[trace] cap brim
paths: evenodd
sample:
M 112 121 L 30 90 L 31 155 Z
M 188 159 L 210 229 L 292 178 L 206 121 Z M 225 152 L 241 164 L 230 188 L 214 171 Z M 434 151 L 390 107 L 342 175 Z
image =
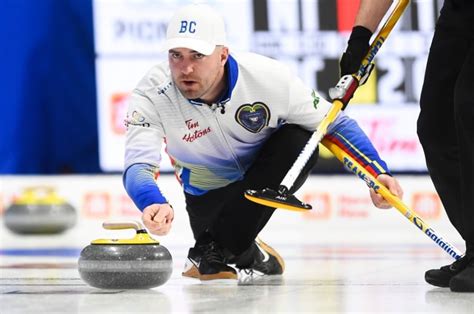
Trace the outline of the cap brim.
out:
M 205 55 L 210 55 L 215 51 L 215 46 L 207 42 L 198 39 L 190 38 L 173 38 L 165 41 L 164 45 L 162 47 L 163 50 L 166 51 L 177 48 L 187 48 L 196 51 Z

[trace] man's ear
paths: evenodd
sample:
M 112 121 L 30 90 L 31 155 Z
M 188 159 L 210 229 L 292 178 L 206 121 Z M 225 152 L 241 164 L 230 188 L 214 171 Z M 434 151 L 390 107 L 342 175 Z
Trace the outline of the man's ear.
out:
M 226 46 L 222 47 L 221 52 L 221 64 L 224 66 L 227 61 L 229 55 L 229 51 L 228 47 L 224 47 Z

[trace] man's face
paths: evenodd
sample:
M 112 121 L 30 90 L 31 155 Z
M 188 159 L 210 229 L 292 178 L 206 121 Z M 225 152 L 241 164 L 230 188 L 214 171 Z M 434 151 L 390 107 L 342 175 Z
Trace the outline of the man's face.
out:
M 170 49 L 168 54 L 169 64 L 173 81 L 177 87 L 186 98 L 191 99 L 201 98 L 206 101 L 213 101 L 221 94 L 224 66 L 228 56 L 228 49 L 218 45 L 211 55 L 204 55 L 196 51 L 185 48 L 180 48 Z

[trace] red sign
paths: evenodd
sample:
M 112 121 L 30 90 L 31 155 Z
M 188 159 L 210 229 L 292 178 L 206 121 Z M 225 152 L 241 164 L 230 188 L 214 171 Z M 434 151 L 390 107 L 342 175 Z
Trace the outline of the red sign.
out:
M 434 192 L 415 192 L 412 196 L 412 207 L 415 212 L 425 219 L 439 219 L 440 217 L 442 205 L 438 195 Z
M 305 214 L 304 217 L 305 219 L 316 220 L 326 220 L 330 218 L 331 214 L 331 202 L 329 193 L 311 193 L 309 192 L 304 194 L 302 198 L 303 202 L 311 204 L 313 207 L 313 209 Z
M 130 94 L 128 93 L 114 93 L 111 97 L 111 124 L 113 133 L 119 135 L 124 134 L 126 129 L 124 121 L 126 117 L 126 113 L 127 109 L 128 101 Z
M 84 194 L 83 203 L 83 212 L 86 217 L 93 218 L 108 218 L 111 213 L 111 202 L 109 193 L 105 192 L 90 192 Z

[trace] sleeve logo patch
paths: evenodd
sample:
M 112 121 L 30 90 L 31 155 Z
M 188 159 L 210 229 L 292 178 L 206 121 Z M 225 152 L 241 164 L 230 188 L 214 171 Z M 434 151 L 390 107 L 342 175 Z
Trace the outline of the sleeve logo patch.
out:
M 252 104 L 245 104 L 239 107 L 236 112 L 235 118 L 237 122 L 247 130 L 253 133 L 257 133 L 261 131 L 264 127 L 268 125 L 270 118 L 270 111 L 268 107 L 264 103 L 260 102 L 256 102 Z
M 313 105 L 315 109 L 317 109 L 320 99 L 319 95 L 313 90 L 311 95 L 313 99 Z
M 127 116 L 125 120 L 125 126 L 128 128 L 130 124 L 131 125 L 145 127 L 150 127 L 150 123 L 146 121 L 144 116 L 140 113 L 137 111 L 133 111 L 132 115 L 131 113 L 131 118 L 127 113 Z

